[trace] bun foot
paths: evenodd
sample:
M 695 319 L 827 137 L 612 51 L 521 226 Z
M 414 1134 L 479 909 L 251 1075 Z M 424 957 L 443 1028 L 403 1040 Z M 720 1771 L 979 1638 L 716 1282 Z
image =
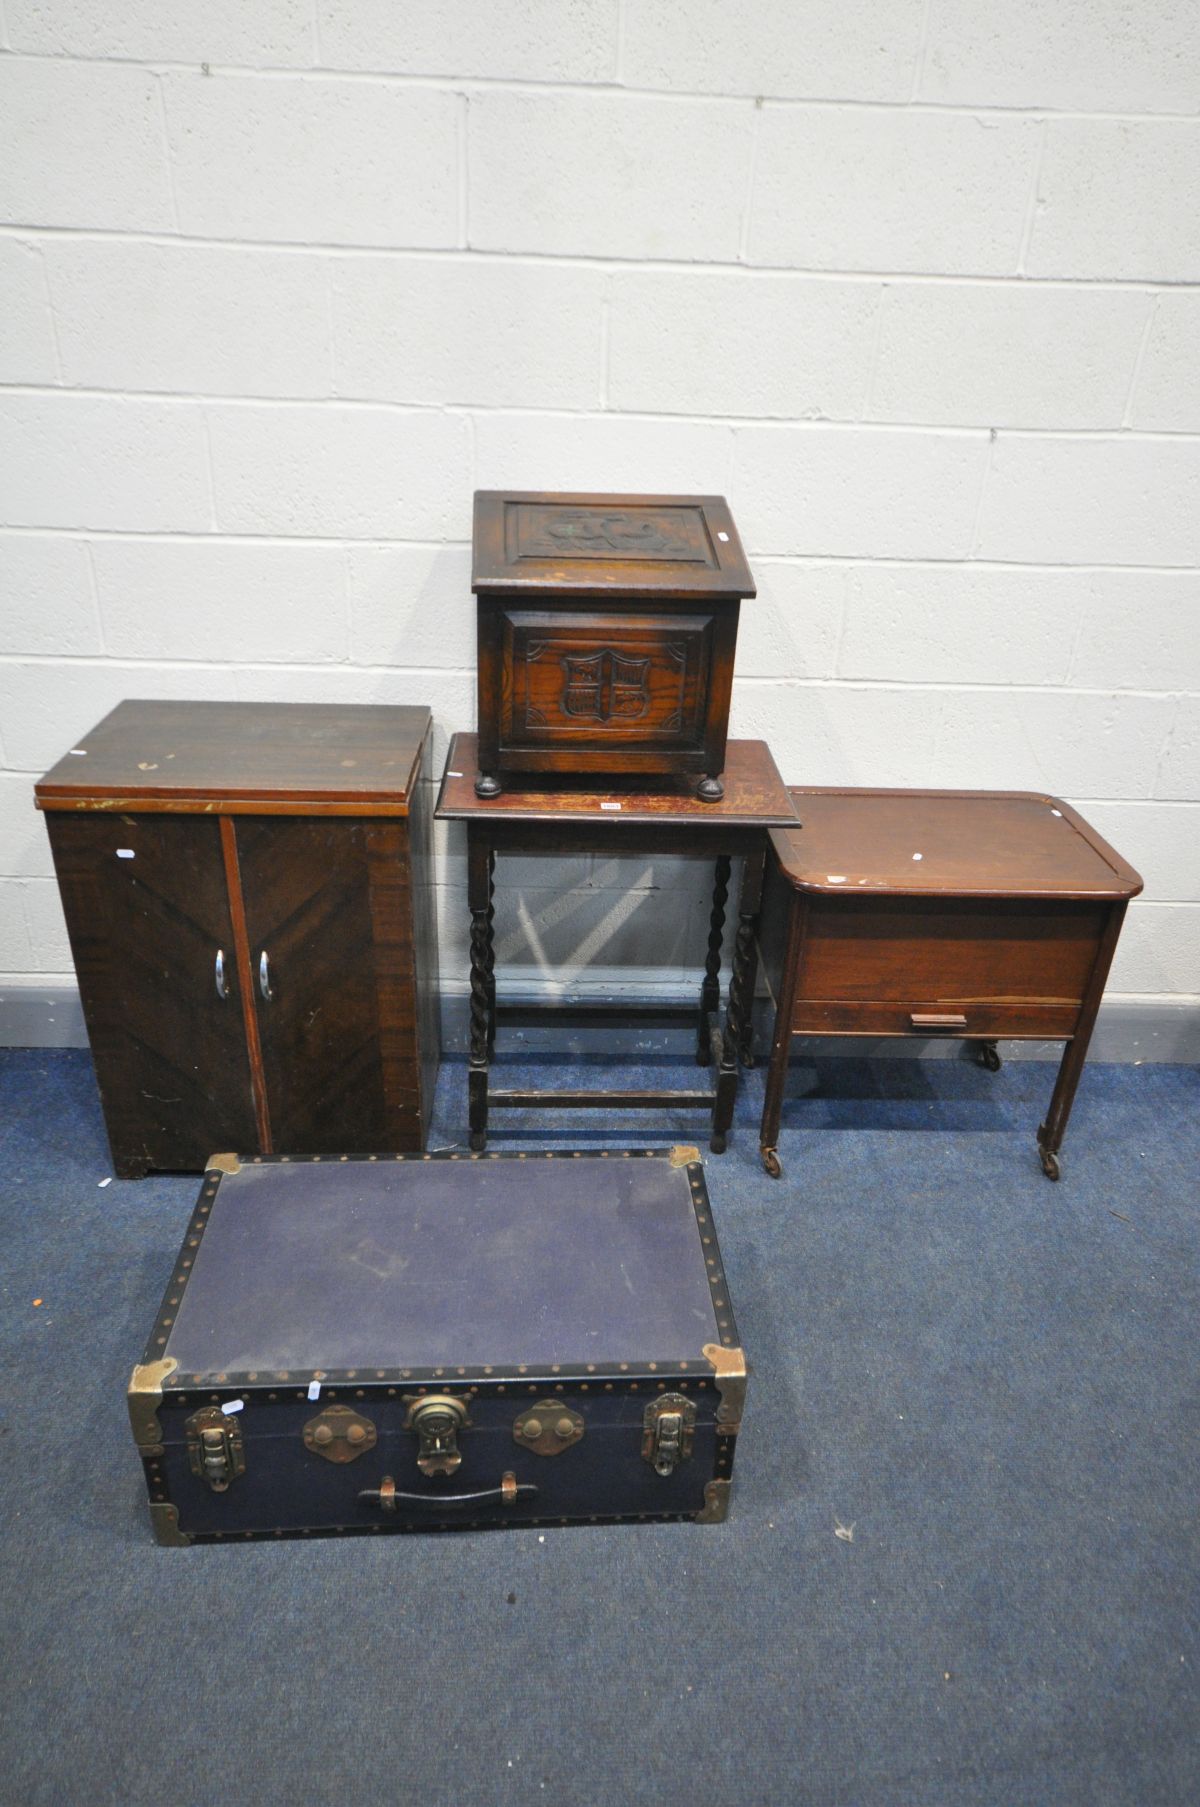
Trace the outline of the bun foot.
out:
M 697 786 L 696 793 L 701 800 L 708 802 L 720 801 L 724 795 L 724 785 L 721 777 L 708 775 L 702 778 Z
M 481 772 L 477 775 L 474 786 L 476 795 L 481 798 L 492 798 L 501 794 L 502 787 L 499 779 L 493 774 Z

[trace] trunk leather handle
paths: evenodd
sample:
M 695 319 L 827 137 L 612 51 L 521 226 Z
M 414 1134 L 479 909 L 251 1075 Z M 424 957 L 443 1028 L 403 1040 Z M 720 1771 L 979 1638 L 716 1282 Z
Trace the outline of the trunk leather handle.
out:
M 378 1488 L 361 1490 L 357 1496 L 359 1504 L 377 1507 L 386 1512 L 394 1512 L 401 1506 L 423 1509 L 454 1508 L 495 1503 L 510 1505 L 521 1499 L 536 1496 L 539 1490 L 535 1483 L 517 1483 L 513 1472 L 505 1472 L 498 1487 L 458 1494 L 412 1493 L 397 1490 L 394 1480 L 390 1475 L 383 1476 Z

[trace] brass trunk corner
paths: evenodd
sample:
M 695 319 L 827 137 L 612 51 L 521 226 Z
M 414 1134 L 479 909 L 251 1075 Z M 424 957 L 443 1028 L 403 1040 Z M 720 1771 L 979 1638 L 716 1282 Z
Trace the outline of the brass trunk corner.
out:
M 162 1450 L 162 1430 L 156 1415 L 161 1404 L 163 1382 L 177 1369 L 178 1363 L 174 1358 L 165 1358 L 134 1367 L 127 1393 L 128 1409 L 134 1440 L 143 1454 Z
M 205 1171 L 217 1171 L 227 1175 L 236 1175 L 240 1170 L 241 1165 L 238 1156 L 232 1153 L 218 1153 L 210 1156 L 205 1164 Z
M 179 1528 L 179 1514 L 177 1506 L 169 1502 L 152 1502 L 149 1507 L 152 1528 L 156 1542 L 163 1547 L 189 1547 L 193 1539 Z
M 694 1145 L 674 1145 L 670 1152 L 669 1160 L 671 1168 L 675 1168 L 701 1162 L 700 1150 Z
M 714 1370 L 716 1387 L 720 1395 L 720 1403 L 717 1413 L 718 1434 L 735 1435 L 740 1428 L 748 1379 L 748 1369 L 744 1352 L 741 1348 L 725 1348 L 712 1342 L 703 1345 L 703 1354 Z
M 725 1521 L 728 1515 L 732 1484 L 729 1479 L 715 1479 L 707 1482 L 705 1486 L 705 1504 L 696 1517 L 696 1523 L 720 1523 Z

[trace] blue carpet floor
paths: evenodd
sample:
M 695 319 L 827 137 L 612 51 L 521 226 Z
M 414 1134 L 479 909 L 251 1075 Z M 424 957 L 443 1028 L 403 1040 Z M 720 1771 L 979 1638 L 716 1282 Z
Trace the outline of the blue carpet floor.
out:
M 358 1800 L 471 1807 L 510 1802 L 955 1807 L 970 1803 L 1189 1804 L 1200 1799 L 1197 1378 L 1200 1071 L 1177 1067 L 1091 1067 L 1084 1077 L 1057 1187 L 1042 1178 L 1032 1139 L 1053 1078 L 1047 1065 L 826 1060 L 794 1069 L 780 1145 L 785 1179 L 772 1183 L 756 1159 L 762 1073 L 749 1074 L 728 1155 L 706 1165 L 738 1322 L 754 1368 L 728 1523 L 161 1550 L 151 1542 L 123 1398 L 198 1188 L 190 1177 L 112 1184 L 91 1066 L 83 1052 L 0 1051 L 3 1200 L 3 1707 L 0 1789 L 8 1802 L 293 1807 Z M 645 1113 L 623 1133 L 580 1116 L 552 1138 L 525 1118 L 509 1118 L 495 1146 L 629 1145 L 703 1139 L 695 1116 L 652 1123 Z M 462 1135 L 464 1071 L 445 1066 L 433 1146 Z M 668 1082 L 695 1082 L 682 1062 Z

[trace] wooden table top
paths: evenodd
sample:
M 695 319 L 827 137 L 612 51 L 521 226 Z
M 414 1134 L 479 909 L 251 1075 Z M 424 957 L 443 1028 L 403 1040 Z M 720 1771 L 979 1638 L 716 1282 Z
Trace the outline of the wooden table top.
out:
M 799 889 L 829 894 L 1130 898 L 1142 890 L 1142 878 L 1066 803 L 1053 797 L 1031 793 L 849 789 L 829 787 L 788 787 L 799 825 L 771 832 L 784 875 Z
M 127 809 L 133 812 L 406 815 L 414 771 L 432 714 L 423 706 L 285 704 L 246 702 L 127 700 L 118 705 L 41 779 L 35 789 L 36 806 L 44 810 Z
M 566 788 L 561 774 L 523 775 L 497 797 L 481 800 L 473 790 L 477 768 L 477 735 L 459 732 L 452 739 L 436 812 L 441 819 L 476 821 L 598 822 L 709 826 L 771 826 L 794 821 L 793 806 L 765 741 L 729 740 L 724 771 L 725 796 L 717 802 L 705 802 L 696 797 L 693 778 L 659 774 L 640 780 L 624 776 L 614 784 L 604 779 L 591 786 L 581 774 Z

